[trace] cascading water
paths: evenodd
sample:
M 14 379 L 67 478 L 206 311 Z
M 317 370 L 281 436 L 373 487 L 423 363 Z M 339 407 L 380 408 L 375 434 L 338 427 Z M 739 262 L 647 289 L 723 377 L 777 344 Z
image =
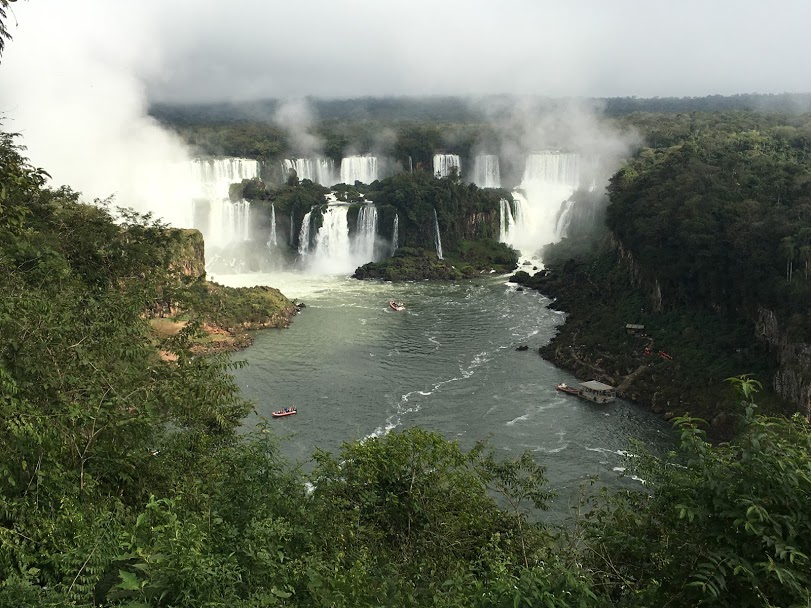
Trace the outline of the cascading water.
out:
M 308 211 L 303 218 L 299 236 L 299 244 L 298 251 L 299 255 L 303 257 L 308 255 L 310 251 L 310 231 L 312 216 L 312 211 Z
M 444 260 L 443 254 L 441 240 L 440 232 L 436 210 L 434 208 L 435 230 L 435 240 L 436 252 L 437 256 L 440 260 Z
M 378 179 L 378 167 L 377 156 L 362 155 L 360 156 L 351 156 L 343 158 L 341 162 L 340 173 L 340 182 L 345 184 L 352 185 L 357 181 L 368 185 Z
M 313 159 L 308 158 L 290 159 L 285 159 L 282 164 L 285 174 L 288 175 L 291 169 L 295 171 L 299 180 L 307 179 L 324 186 L 330 187 L 336 183 L 335 176 L 335 164 L 333 160 L 329 158 L 322 158 L 318 157 Z
M 253 179 L 259 177 L 259 164 L 256 160 L 241 158 L 226 158 L 222 159 L 195 159 L 191 161 L 190 168 L 192 179 L 197 183 L 196 201 L 206 201 L 207 209 L 207 221 L 201 226 L 197 226 L 203 233 L 207 244 L 217 247 L 221 247 L 236 242 L 249 240 L 251 236 L 250 204 L 246 201 L 232 202 L 229 196 L 229 188 L 232 183 L 238 183 L 245 179 Z
M 572 212 L 574 208 L 574 200 L 566 200 L 563 204 L 559 212 L 555 225 L 555 234 L 558 239 L 565 237 L 567 234 L 569 225 L 571 224 Z
M 501 188 L 499 159 L 497 155 L 477 155 L 474 162 L 473 183 L 482 188 Z
M 499 238 L 500 242 L 509 243 L 512 237 L 515 227 L 515 223 L 510 202 L 507 200 L 502 198 L 500 201 L 500 234 Z
M 392 256 L 397 250 L 399 245 L 399 215 L 395 214 L 393 229 L 391 248 L 391 252 Z
M 528 155 L 521 184 L 513 194 L 516 204 L 513 217 L 514 221 L 514 229 L 508 237 L 508 243 L 527 254 L 532 254 L 548 243 L 553 241 L 559 236 L 556 229 L 556 218 L 562 203 L 570 198 L 579 185 L 580 173 L 578 154 L 546 151 Z
M 278 242 L 276 228 L 275 205 L 271 202 L 271 223 L 269 235 L 269 239 L 267 243 L 268 248 L 274 248 L 278 246 Z
M 461 173 L 461 164 L 459 155 L 447 154 L 435 154 L 433 158 L 433 167 L 434 175 L 440 178 L 449 176 L 454 169 L 455 169 L 457 173 Z
M 311 239 L 312 212 L 308 213 L 303 220 L 300 236 L 299 252 L 308 271 L 320 274 L 350 274 L 359 266 L 374 260 L 377 235 L 377 209 L 373 203 L 364 204 L 358 211 L 355 233 L 350 238 L 348 219 L 349 205 L 340 203 L 321 206 L 322 222 L 316 234 Z
M 374 259 L 377 225 L 377 210 L 374 204 L 365 204 L 359 211 L 357 219 L 355 236 L 353 246 L 354 255 L 361 263 L 365 263 Z
M 346 264 L 343 263 L 350 249 L 350 242 L 347 217 L 348 207 L 343 205 L 329 205 L 321 211 L 323 220 L 315 238 L 315 246 L 310 267 L 324 274 L 330 274 L 346 271 Z

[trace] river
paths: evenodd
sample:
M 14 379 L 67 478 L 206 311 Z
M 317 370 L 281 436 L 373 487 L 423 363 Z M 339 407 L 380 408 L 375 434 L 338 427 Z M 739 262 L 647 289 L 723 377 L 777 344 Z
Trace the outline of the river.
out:
M 255 332 L 253 345 L 235 356 L 249 364 L 233 372 L 244 396 L 256 402 L 256 413 L 245 422 L 250 429 L 277 408 L 298 405 L 298 415 L 267 422 L 282 439 L 283 454 L 306 467 L 316 447 L 336 453 L 342 443 L 413 426 L 438 432 L 468 448 L 484 438 L 505 457 L 529 450 L 545 468 L 551 487 L 561 494 L 555 510 L 563 510 L 590 476 L 602 483 L 639 483 L 628 479 L 619 480 L 632 437 L 660 450 L 671 443 L 669 425 L 654 414 L 622 400 L 602 407 L 555 391 L 556 382 L 577 383 L 576 379 L 541 358 L 536 349 L 550 340 L 565 316 L 547 308 L 549 300 L 535 291 L 519 291 L 503 277 L 489 276 L 463 283 L 418 282 L 404 283 L 363 282 L 344 277 L 312 277 L 294 274 L 218 276 L 231 286 L 271 285 L 307 304 L 288 329 Z M 398 313 L 387 306 L 391 298 L 405 303 L 406 310 Z M 515 350 L 525 344 L 527 351 Z

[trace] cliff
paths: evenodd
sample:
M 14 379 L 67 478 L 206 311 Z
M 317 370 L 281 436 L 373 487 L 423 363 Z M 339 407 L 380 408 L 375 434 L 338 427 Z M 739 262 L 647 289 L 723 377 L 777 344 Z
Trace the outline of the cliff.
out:
M 793 405 L 806 417 L 811 416 L 811 347 L 808 343 L 795 341 L 790 333 L 782 329 L 776 314 L 771 310 L 759 307 L 756 328 L 757 336 L 766 342 L 769 349 L 777 358 L 779 367 L 772 379 L 772 387 L 780 396 Z
M 202 233 L 195 229 L 169 229 L 173 244 L 169 253 L 169 267 L 172 272 L 192 281 L 205 278 L 206 273 L 205 266 L 205 246 Z
M 705 419 L 710 425 L 709 433 L 716 439 L 729 438 L 733 432 L 737 404 L 727 378 L 749 373 L 767 385 L 778 369 L 776 358 L 755 336 L 755 325 L 744 316 L 706 307 L 677 305 L 667 301 L 655 279 L 645 275 L 633 258 L 615 239 L 607 238 L 596 255 L 548 265 L 547 269 L 532 276 L 518 272 L 513 280 L 555 299 L 549 307 L 568 312 L 567 320 L 550 343 L 538 349 L 541 355 L 582 380 L 595 379 L 615 386 L 623 397 L 646 406 L 667 418 L 687 414 Z M 765 391 L 760 402 L 770 411 L 784 411 L 785 405 L 772 391 Z M 626 324 L 644 325 L 644 331 L 637 333 L 626 331 Z

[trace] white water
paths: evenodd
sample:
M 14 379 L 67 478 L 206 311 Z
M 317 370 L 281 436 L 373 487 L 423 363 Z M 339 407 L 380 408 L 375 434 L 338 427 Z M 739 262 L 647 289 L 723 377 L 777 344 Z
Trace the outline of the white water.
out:
M 322 274 L 336 274 L 349 271 L 345 263 L 350 247 L 350 242 L 347 218 L 348 207 L 343 205 L 329 205 L 322 212 L 322 224 L 316 235 L 315 246 L 310 263 L 310 270 Z
M 357 219 L 356 226 L 356 232 L 353 247 L 354 253 L 357 259 L 364 260 L 363 264 L 374 259 L 377 228 L 377 210 L 374 204 L 367 204 L 360 209 Z
M 577 154 L 546 151 L 529 155 L 527 159 L 521 185 L 513 194 L 516 204 L 513 217 L 515 227 L 507 236 L 507 242 L 529 256 L 548 243 L 561 238 L 556 229 L 556 218 L 562 203 L 570 198 L 579 185 L 580 175 L 579 158 Z
M 273 248 L 277 247 L 278 243 L 276 228 L 275 205 L 271 202 L 271 226 L 270 228 L 269 239 L 267 243 L 268 248 Z
M 298 252 L 300 256 L 308 256 L 310 249 L 310 230 L 312 215 L 312 211 L 308 211 L 303 218 L 301 229 L 299 235 L 299 243 Z M 292 231 L 292 220 L 291 222 L 291 233 Z
M 352 185 L 357 181 L 365 184 L 369 184 L 378 179 L 378 166 L 377 157 L 366 155 L 360 156 L 351 156 L 343 158 L 341 162 L 340 173 L 340 183 Z
M 501 188 L 499 160 L 497 155 L 477 155 L 474 162 L 473 183 L 482 188 Z
M 259 177 L 259 164 L 256 160 L 241 158 L 224 158 L 220 159 L 193 159 L 190 164 L 191 175 L 196 185 L 195 205 L 205 200 L 208 220 L 198 227 L 203 234 L 207 245 L 220 247 L 236 242 L 249 240 L 251 235 L 250 203 L 246 201 L 232 202 L 229 197 L 229 188 L 232 183 L 238 183 L 245 179 L 253 179 Z
M 391 247 L 391 252 L 392 256 L 397 250 L 399 245 L 399 216 L 400 215 L 396 214 L 394 220 L 393 229 L 393 233 Z
M 434 209 L 435 229 L 435 243 L 437 256 L 440 260 L 444 259 L 442 249 L 441 238 L 436 209 Z
M 500 242 L 509 243 L 512 239 L 515 228 L 515 223 L 510 202 L 507 200 L 502 198 L 500 201 Z
M 339 203 L 322 206 L 322 224 L 311 240 L 312 212 L 308 212 L 303 219 L 300 235 L 299 252 L 305 269 L 309 275 L 351 275 L 357 267 L 375 260 L 377 235 L 377 208 L 372 204 L 366 204 L 359 210 L 355 233 L 350 238 L 348 219 L 349 205 Z
M 288 175 L 291 169 L 295 171 L 299 180 L 307 179 L 324 186 L 329 187 L 336 183 L 335 172 L 335 164 L 332 159 L 318 157 L 313 159 L 309 158 L 285 159 L 282 164 L 285 174 Z
M 452 170 L 456 169 L 457 173 L 461 173 L 461 164 L 459 155 L 447 154 L 435 154 L 433 158 L 433 171 L 435 176 L 440 177 L 446 177 L 451 174 Z
M 571 222 L 574 206 L 574 201 L 568 199 L 564 204 L 556 223 L 555 228 L 555 232 L 558 239 L 567 236 L 568 228 Z

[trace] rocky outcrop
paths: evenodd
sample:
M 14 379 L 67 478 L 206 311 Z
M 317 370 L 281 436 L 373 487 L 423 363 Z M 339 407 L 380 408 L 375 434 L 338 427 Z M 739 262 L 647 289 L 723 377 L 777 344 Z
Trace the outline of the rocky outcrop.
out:
M 647 278 L 641 270 L 632 253 L 627 249 L 623 245 L 613 234 L 610 234 L 606 243 L 609 249 L 616 252 L 620 264 L 628 271 L 632 286 L 639 289 L 648 295 L 652 312 L 661 312 L 663 308 L 663 299 L 661 286 L 657 278 Z
M 193 229 L 170 229 L 174 240 L 170 255 L 169 266 L 171 270 L 186 278 L 193 280 L 202 279 L 206 276 L 205 263 L 205 248 L 203 236 L 199 230 Z
M 775 313 L 769 309 L 759 308 L 756 329 L 758 337 L 766 342 L 771 352 L 775 354 L 779 363 L 779 368 L 773 379 L 773 389 L 781 396 L 794 405 L 807 417 L 811 416 L 811 344 L 793 341 L 791 335 L 781 328 L 779 321 Z

